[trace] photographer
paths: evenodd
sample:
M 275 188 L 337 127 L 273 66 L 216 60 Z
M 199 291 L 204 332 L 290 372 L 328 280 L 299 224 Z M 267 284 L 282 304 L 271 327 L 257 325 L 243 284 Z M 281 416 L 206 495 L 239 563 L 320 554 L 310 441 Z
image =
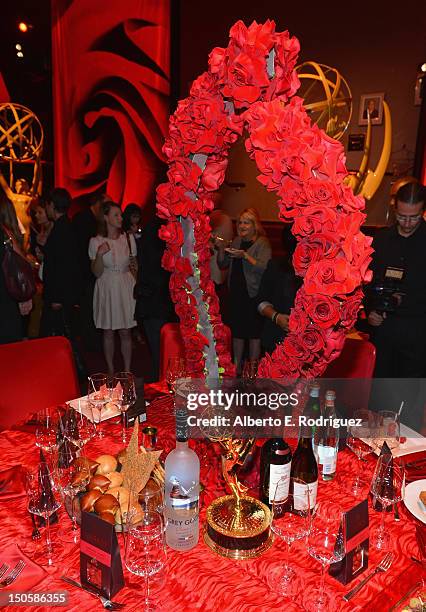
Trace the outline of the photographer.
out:
M 426 256 L 426 224 L 423 218 L 425 199 L 425 187 L 416 183 L 409 183 L 400 188 L 396 195 L 396 224 L 379 232 L 372 243 L 375 250 L 372 263 L 373 281 L 367 292 L 367 305 L 369 332 L 377 351 L 375 377 L 388 378 L 415 378 L 424 376 L 426 368 L 426 272 L 425 268 Z

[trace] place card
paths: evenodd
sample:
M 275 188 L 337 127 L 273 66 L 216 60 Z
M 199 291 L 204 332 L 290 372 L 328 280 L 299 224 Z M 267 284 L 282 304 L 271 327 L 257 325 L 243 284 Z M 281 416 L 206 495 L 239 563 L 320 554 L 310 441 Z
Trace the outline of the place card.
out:
M 332 564 L 329 570 L 330 575 L 343 584 L 347 584 L 362 573 L 368 566 L 369 540 L 369 528 L 368 501 L 365 499 L 343 515 L 344 527 L 343 532 L 345 535 L 345 556 L 342 561 Z
M 114 526 L 93 513 L 82 512 L 80 552 L 80 580 L 82 584 L 110 599 L 125 586 L 119 547 Z
M 140 423 L 147 421 L 146 404 L 145 399 L 143 393 L 138 391 L 138 396 L 136 402 L 126 411 L 125 415 L 126 423 L 126 427 L 132 426 L 134 423 L 137 417 Z

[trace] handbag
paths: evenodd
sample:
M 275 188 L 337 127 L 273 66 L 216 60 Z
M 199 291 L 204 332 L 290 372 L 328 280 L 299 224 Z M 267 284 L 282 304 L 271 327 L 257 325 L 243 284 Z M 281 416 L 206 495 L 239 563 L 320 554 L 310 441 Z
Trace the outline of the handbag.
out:
M 132 275 L 137 282 L 138 270 L 137 258 L 131 254 L 131 252 L 132 254 L 129 234 L 126 231 L 127 245 L 128 243 L 129 253 L 129 269 Z
M 36 284 L 33 270 L 30 264 L 27 260 L 14 250 L 12 240 L 7 230 L 4 227 L 3 229 L 8 239 L 4 241 L 5 251 L 1 266 L 4 278 L 6 289 L 9 295 L 18 302 L 24 302 L 30 299 L 36 292 Z

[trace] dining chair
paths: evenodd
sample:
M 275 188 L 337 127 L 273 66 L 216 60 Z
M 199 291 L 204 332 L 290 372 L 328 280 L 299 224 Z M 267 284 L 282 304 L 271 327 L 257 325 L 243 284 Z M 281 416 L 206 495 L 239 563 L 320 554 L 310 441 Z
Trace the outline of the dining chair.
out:
M 165 380 L 167 368 L 168 360 L 175 357 L 185 357 L 184 346 L 179 324 L 177 323 L 167 323 L 161 328 L 160 339 L 160 355 L 159 380 Z M 228 326 L 224 326 L 227 334 L 227 346 L 230 353 L 232 351 L 231 342 L 231 332 Z
M 71 346 L 69 340 L 63 337 L 57 336 L 8 344 L 0 345 L 0 430 L 7 429 L 21 421 L 28 415 L 47 407 L 61 404 L 80 395 L 78 380 Z

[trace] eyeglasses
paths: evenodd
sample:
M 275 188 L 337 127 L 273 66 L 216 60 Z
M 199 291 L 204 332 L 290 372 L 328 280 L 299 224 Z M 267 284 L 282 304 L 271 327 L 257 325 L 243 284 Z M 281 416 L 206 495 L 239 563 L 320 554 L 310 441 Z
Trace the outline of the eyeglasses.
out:
M 396 214 L 396 219 L 399 221 L 405 222 L 409 222 L 413 223 L 416 222 L 421 219 L 423 215 L 421 214 L 420 214 L 413 216 L 406 216 L 404 215 Z

